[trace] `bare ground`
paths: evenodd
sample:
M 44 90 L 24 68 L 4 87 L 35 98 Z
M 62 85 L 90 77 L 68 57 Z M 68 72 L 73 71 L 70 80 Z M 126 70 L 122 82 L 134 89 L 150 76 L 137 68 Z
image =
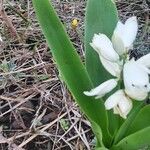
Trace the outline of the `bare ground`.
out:
M 0 32 L 3 41 L 0 44 L 0 150 L 23 150 L 21 149 L 29 150 L 64 150 L 91 150 L 95 142 L 94 136 L 90 128 L 90 124 L 79 110 L 77 105 L 74 102 L 64 83 L 59 80 L 60 76 L 55 64 L 36 19 L 32 4 L 30 0 L 6 0 L 0 7 L 1 14 L 0 19 Z M 130 16 L 135 15 L 138 17 L 139 26 L 138 39 L 135 41 L 134 50 L 130 53 L 137 58 L 149 52 L 150 45 L 149 26 L 149 11 L 148 0 L 117 0 L 117 6 L 121 20 L 124 21 Z M 61 20 L 65 26 L 69 34 L 72 41 L 81 57 L 84 59 L 84 52 L 82 36 L 84 28 L 84 22 L 85 0 L 53 0 L 53 4 Z M 71 28 L 71 21 L 75 18 L 79 20 L 79 25 L 76 31 Z

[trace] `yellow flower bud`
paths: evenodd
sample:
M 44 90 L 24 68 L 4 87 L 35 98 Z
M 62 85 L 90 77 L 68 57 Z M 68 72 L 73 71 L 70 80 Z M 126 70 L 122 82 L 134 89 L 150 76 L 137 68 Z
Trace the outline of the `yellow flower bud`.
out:
M 71 23 L 71 27 L 74 29 L 76 29 L 78 25 L 78 20 L 77 19 L 73 19 Z

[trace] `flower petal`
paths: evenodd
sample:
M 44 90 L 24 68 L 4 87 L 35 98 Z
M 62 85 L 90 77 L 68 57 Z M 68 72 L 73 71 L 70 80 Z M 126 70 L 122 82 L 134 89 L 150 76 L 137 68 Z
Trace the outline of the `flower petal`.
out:
M 142 66 L 133 59 L 125 63 L 123 71 L 123 77 L 124 81 L 125 91 L 131 98 L 139 100 L 144 100 L 146 98 L 148 90 L 149 90 L 149 78 L 148 73 L 144 70 Z
M 145 100 L 148 95 L 148 91 L 138 88 L 131 87 L 133 88 L 129 87 L 126 87 L 125 89 L 125 93 L 130 97 L 135 100 L 140 101 L 141 101 Z
M 125 120 L 127 116 L 127 115 L 131 110 L 133 106 L 132 107 L 132 103 L 131 99 L 130 99 L 124 95 L 121 100 L 120 100 L 118 105 L 120 112 L 119 111 L 120 116 L 124 118 Z
M 89 44 L 96 50 L 96 51 L 99 55 L 110 61 L 115 62 L 113 61 L 117 61 L 119 60 L 119 56 L 115 50 L 114 51 L 113 46 L 110 40 L 107 36 L 103 34 L 98 34 L 100 35 L 95 34 L 93 38 L 92 43 Z
M 113 113 L 115 114 L 119 114 L 119 111 L 117 106 L 116 105 L 113 109 Z
M 137 60 L 137 62 L 149 68 L 150 68 L 150 53 L 148 54 L 143 56 Z
M 132 45 L 135 39 L 137 34 L 138 28 L 137 18 L 134 16 L 132 17 L 130 17 L 130 18 L 126 20 L 124 27 L 124 32 L 122 33 L 123 39 L 124 44 L 126 48 L 130 48 Z
M 121 66 L 118 65 L 120 64 L 113 62 L 111 62 L 100 56 L 100 59 L 102 64 L 107 71 L 112 75 L 119 78 L 121 73 Z
M 118 22 L 113 34 L 112 38 L 112 42 L 115 50 L 116 50 L 119 55 L 121 55 L 128 52 L 129 48 L 131 48 L 133 43 L 135 39 L 137 34 L 138 28 L 137 18 L 134 16 L 126 20 L 125 24 L 122 24 L 120 21 Z
M 108 80 L 104 82 L 97 87 L 93 89 L 90 91 L 85 91 L 84 94 L 88 96 L 98 96 L 95 98 L 100 98 L 104 96 L 104 95 L 108 93 L 117 86 L 117 80 L 113 79 L 109 79 L 111 80 Z
M 124 54 L 126 51 L 124 44 L 123 37 L 124 33 L 123 35 L 124 31 L 124 27 L 125 28 L 124 24 L 122 24 L 119 20 L 117 24 L 117 25 L 114 31 L 112 38 L 112 43 L 114 48 L 116 52 L 120 55 Z
M 135 60 L 134 61 L 133 59 L 125 63 L 123 71 L 124 82 L 125 86 L 130 86 L 134 87 L 132 86 L 146 87 L 149 83 L 149 78 L 148 73 L 144 70 L 142 66 L 138 64 Z
M 122 35 L 121 36 L 116 32 L 114 31 L 112 38 L 112 40 L 113 46 L 115 50 L 120 56 L 126 53 L 127 53 L 127 49 L 125 48 L 124 43 L 121 37 Z
M 116 105 L 117 107 L 117 105 L 124 95 L 124 94 L 123 90 L 119 90 L 117 91 L 109 97 L 108 98 L 105 102 L 105 107 L 108 111 L 109 110 L 115 107 Z
M 118 114 L 122 117 L 126 119 L 127 115 L 130 111 L 132 108 L 132 101 L 127 97 L 126 96 L 123 90 L 119 90 L 112 95 L 106 100 L 105 105 L 106 109 L 108 110 L 113 108 L 114 114 Z

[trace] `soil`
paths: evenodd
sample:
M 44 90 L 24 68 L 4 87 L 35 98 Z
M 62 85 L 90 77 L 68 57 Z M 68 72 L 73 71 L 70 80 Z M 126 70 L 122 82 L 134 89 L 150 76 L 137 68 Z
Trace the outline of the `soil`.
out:
M 0 42 L 0 150 L 79 150 L 88 150 L 92 149 L 95 143 L 95 139 L 90 127 L 90 123 L 80 111 L 77 105 L 74 101 L 65 84 L 60 80 L 61 78 L 57 68 L 35 16 L 35 14 L 31 0 L 8 0 L 4 1 L 0 0 L 0 9 L 1 13 L 0 18 L 0 34 L 2 38 Z M 118 0 L 116 3 L 120 17 L 123 22 L 129 17 L 134 15 L 138 17 L 139 29 L 137 39 L 134 44 L 134 48 L 130 53 L 132 57 L 138 58 L 148 53 L 150 49 L 149 22 L 149 11 L 148 0 Z M 84 31 L 84 19 L 86 0 L 53 0 L 52 2 L 73 43 L 82 59 L 84 61 L 84 47 L 82 38 Z M 75 31 L 71 26 L 71 23 L 73 19 L 77 19 L 80 23 Z

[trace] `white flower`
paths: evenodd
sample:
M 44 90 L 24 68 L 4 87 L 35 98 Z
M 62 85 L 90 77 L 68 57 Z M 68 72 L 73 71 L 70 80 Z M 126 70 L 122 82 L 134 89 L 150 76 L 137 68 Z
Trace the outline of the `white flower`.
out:
M 104 58 L 100 56 L 99 55 L 102 64 L 107 71 L 112 75 L 116 77 L 120 78 L 120 76 L 122 68 L 121 66 L 122 64 L 119 65 L 119 61 L 118 63 L 109 61 Z
M 148 74 L 141 64 L 137 63 L 133 58 L 132 60 L 128 61 L 124 64 L 123 75 L 123 79 L 125 88 L 125 92 L 132 98 L 138 100 L 144 100 L 147 96 L 150 89 L 149 76 Z
M 118 82 L 114 79 L 109 79 L 111 80 L 108 80 L 104 82 L 95 88 L 90 91 L 85 91 L 84 94 L 88 96 L 96 96 L 96 100 L 98 98 L 104 97 L 103 96 L 108 93 L 113 89 L 116 87 L 117 83 Z
M 119 55 L 117 53 L 113 48 L 113 46 L 111 42 L 107 36 L 103 34 L 98 34 L 100 35 L 95 34 L 93 38 L 92 43 L 89 44 L 95 49 L 95 50 L 99 55 L 100 60 L 105 69 L 112 75 L 119 78 L 120 77 L 121 69 L 122 71 L 121 63 L 119 59 Z
M 105 106 L 107 110 L 113 109 L 115 114 L 118 114 L 125 119 L 126 119 L 126 118 L 128 114 L 132 108 L 132 102 L 125 94 L 123 90 L 118 90 L 118 91 L 111 95 L 105 102 Z
M 124 89 L 121 89 L 117 91 L 108 98 L 105 102 L 105 106 L 107 110 L 112 109 L 113 109 L 114 113 L 114 114 L 118 114 L 125 119 L 132 108 L 132 102 L 130 98 L 141 101 L 146 99 L 150 90 L 149 73 L 150 75 L 150 54 L 148 54 L 142 57 L 136 61 L 134 59 L 128 60 L 128 54 L 127 56 L 128 51 L 132 46 L 137 34 L 138 26 L 136 17 L 130 17 L 130 18 L 126 20 L 125 24 L 124 24 L 119 21 L 115 29 L 111 41 L 106 35 L 102 34 L 95 34 L 90 44 L 93 48 L 98 54 L 101 62 L 105 69 L 112 75 L 118 78 L 116 79 L 111 79 L 104 82 L 95 88 L 90 91 L 85 91 L 84 94 L 88 96 L 96 96 L 96 98 L 100 98 L 111 91 L 117 86 L 117 82 L 121 77 L 123 78 L 124 85 Z M 122 77 L 122 73 L 123 73 L 123 77 Z
M 119 56 L 115 50 L 114 51 L 113 46 L 111 42 L 107 36 L 103 34 L 95 34 L 92 40 L 92 44 L 91 42 L 90 44 L 99 55 L 110 61 L 114 62 L 119 60 Z
M 110 40 L 106 35 L 102 34 L 94 34 L 94 36 L 91 43 L 90 44 L 93 48 L 98 54 L 102 64 L 107 71 L 112 75 L 119 78 L 122 68 L 122 61 L 119 60 L 119 55 L 126 54 L 128 50 L 132 45 L 133 41 L 134 42 L 137 32 L 138 26 L 136 17 L 132 17 L 128 19 L 127 20 L 123 25 L 120 21 L 118 22 L 113 34 L 112 39 L 112 43 Z
M 133 43 L 135 39 L 137 34 L 138 28 L 137 18 L 134 16 L 126 20 L 125 24 L 121 23 L 120 21 L 118 22 L 113 34 L 112 38 L 112 42 L 115 50 L 116 50 L 119 55 L 120 55 L 124 54 L 128 52 L 129 48 L 131 48 Z

